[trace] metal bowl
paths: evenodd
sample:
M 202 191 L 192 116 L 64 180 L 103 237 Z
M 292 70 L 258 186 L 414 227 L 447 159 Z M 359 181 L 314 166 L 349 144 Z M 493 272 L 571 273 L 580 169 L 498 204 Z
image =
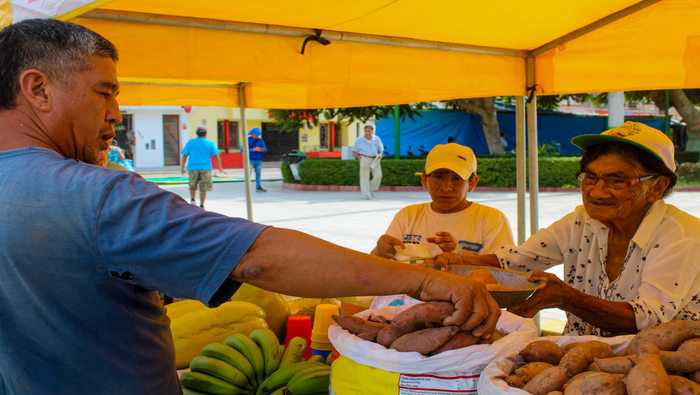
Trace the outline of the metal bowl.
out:
M 545 286 L 546 281 L 539 281 L 534 283 L 528 281 L 529 274 L 515 271 L 491 267 L 463 265 L 454 265 L 448 267 L 448 272 L 460 276 L 464 277 L 470 272 L 474 270 L 485 270 L 490 272 L 496 279 L 499 284 L 510 289 L 507 291 L 502 291 L 490 290 L 489 292 L 501 308 L 508 308 L 516 306 L 522 303 L 535 291 Z M 435 269 L 434 265 L 428 264 L 416 264 L 419 266 Z

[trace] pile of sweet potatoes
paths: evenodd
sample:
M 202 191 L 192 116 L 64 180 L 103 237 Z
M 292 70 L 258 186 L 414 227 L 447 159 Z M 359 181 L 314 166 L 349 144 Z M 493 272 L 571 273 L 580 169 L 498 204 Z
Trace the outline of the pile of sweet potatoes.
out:
M 335 322 L 344 329 L 364 340 L 375 342 L 387 348 L 394 349 L 401 352 L 415 351 L 427 356 L 435 355 L 450 350 L 471 346 L 477 344 L 491 344 L 495 335 L 487 340 L 474 336 L 468 331 L 461 331 L 455 326 L 442 326 L 442 321 L 454 312 L 454 305 L 450 302 L 427 302 L 414 305 L 396 315 L 391 322 L 377 322 L 352 316 L 332 316 Z
M 535 395 L 639 395 L 643 394 L 676 395 L 700 395 L 700 328 L 700 321 L 672 321 L 644 329 L 634 337 L 626 348 L 615 354 L 609 344 L 599 341 L 589 341 L 569 344 L 561 347 L 549 340 L 537 340 L 530 343 L 520 352 L 526 363 L 504 379 L 506 383 Z

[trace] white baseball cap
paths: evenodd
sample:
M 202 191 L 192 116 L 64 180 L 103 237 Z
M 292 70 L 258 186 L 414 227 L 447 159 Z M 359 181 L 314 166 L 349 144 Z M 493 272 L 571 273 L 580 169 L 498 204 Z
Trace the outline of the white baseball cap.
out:
M 674 145 L 670 138 L 660 131 L 641 123 L 628 121 L 622 125 L 599 134 L 583 135 L 572 138 L 571 142 L 575 145 L 584 150 L 601 143 L 610 142 L 620 142 L 629 144 L 637 147 L 651 154 L 663 162 L 670 170 L 675 171 L 676 167 L 674 155 Z
M 468 180 L 470 176 L 476 172 L 477 166 L 476 158 L 472 150 L 468 147 L 453 143 L 437 145 L 429 152 L 426 160 L 425 173 L 429 174 L 439 169 L 447 169 L 452 171 L 459 175 L 464 180 Z

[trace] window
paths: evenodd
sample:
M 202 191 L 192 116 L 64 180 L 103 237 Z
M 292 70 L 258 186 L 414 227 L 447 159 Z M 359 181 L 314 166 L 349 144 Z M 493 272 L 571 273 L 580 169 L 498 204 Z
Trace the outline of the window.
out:
M 319 144 L 320 148 L 329 148 L 329 125 L 326 123 L 320 123 L 319 126 L 320 142 Z

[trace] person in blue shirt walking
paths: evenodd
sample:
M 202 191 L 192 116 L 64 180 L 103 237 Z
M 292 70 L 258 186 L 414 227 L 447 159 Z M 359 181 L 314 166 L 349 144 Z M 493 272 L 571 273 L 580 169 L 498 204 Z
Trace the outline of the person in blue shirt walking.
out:
M 200 191 L 200 206 L 203 210 L 206 197 L 206 193 L 213 190 L 211 175 L 212 168 L 210 156 L 214 157 L 219 171 L 228 175 L 223 169 L 218 149 L 214 143 L 206 138 L 207 130 L 206 125 L 199 125 L 196 130 L 197 138 L 189 140 L 182 151 L 182 175 L 189 175 L 189 187 L 191 198 L 191 203 L 196 205 L 195 197 L 198 187 Z
M 256 192 L 267 192 L 261 185 L 261 174 L 263 153 L 268 151 L 264 141 L 261 136 L 262 136 L 260 129 L 256 127 L 250 130 L 248 134 L 249 138 L 248 139 L 249 152 L 250 164 L 255 171 L 256 181 Z
M 384 150 L 383 145 L 379 137 L 374 134 L 374 127 L 367 124 L 364 128 L 364 135 L 357 138 L 352 149 L 353 156 L 360 161 L 360 182 L 361 192 L 364 198 L 369 200 L 376 197 L 373 192 L 379 189 L 382 178 L 382 173 L 380 161 Z M 370 170 L 372 173 L 372 179 L 370 183 Z

